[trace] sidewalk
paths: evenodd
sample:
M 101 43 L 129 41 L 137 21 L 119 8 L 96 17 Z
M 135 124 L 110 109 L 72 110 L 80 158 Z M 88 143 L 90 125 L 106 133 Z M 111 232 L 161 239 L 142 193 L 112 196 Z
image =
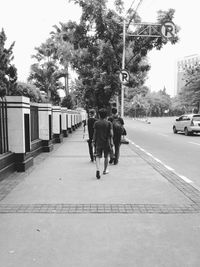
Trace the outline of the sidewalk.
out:
M 35 164 L 25 173 L 15 173 L 5 180 L 0 182 L 0 251 L 1 267 L 30 267 L 34 266 L 45 267 L 109 267 L 124 266 L 128 267 L 159 266 L 199 266 L 200 258 L 199 252 L 200 240 L 200 192 L 155 161 L 149 156 L 132 144 L 121 146 L 121 155 L 119 164 L 109 166 L 110 174 L 102 175 L 99 181 L 95 176 L 95 163 L 91 163 L 89 159 L 87 143 L 83 136 L 82 128 L 79 128 L 64 140 L 63 144 L 56 144 L 52 152 L 40 154 L 35 160 Z

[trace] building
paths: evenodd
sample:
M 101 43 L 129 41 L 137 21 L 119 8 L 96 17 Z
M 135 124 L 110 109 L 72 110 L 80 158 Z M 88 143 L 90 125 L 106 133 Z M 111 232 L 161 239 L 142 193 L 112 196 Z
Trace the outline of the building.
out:
M 185 86 L 184 74 L 185 74 L 186 69 L 194 67 L 199 64 L 200 64 L 200 55 L 196 54 L 193 54 L 193 55 L 186 56 L 177 60 L 176 68 L 177 72 L 176 79 L 177 77 L 176 86 L 176 90 L 175 95 L 180 91 L 183 86 Z

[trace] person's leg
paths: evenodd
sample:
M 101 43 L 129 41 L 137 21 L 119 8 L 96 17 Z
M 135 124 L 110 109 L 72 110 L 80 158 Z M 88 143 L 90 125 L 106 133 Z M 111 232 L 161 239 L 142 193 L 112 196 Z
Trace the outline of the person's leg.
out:
M 98 148 L 96 148 L 96 178 L 99 179 L 100 179 L 100 159 L 102 156 L 102 150 Z
M 108 149 L 104 150 L 104 169 L 103 174 L 105 174 L 109 173 L 108 168 L 108 159 L 109 149 L 107 150 Z
M 108 168 L 107 170 L 108 164 L 108 157 L 104 158 L 104 169 L 103 173 L 105 174 L 108 173 Z
M 114 149 L 113 146 L 110 150 L 110 159 L 109 163 L 112 164 L 114 160 Z
M 89 151 L 90 157 L 92 162 L 94 160 L 93 151 L 93 147 L 92 140 L 89 139 L 88 141 Z
M 99 171 L 100 171 L 100 157 L 97 156 L 96 159 L 96 170 Z
M 119 160 L 120 150 L 120 142 L 116 142 L 115 145 L 115 155 L 114 164 L 116 165 L 117 164 Z

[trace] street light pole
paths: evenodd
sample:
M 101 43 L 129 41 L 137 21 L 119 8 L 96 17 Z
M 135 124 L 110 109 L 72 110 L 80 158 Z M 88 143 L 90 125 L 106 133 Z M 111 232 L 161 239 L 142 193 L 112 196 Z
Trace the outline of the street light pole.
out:
M 122 63 L 122 70 L 126 69 L 125 68 L 125 47 L 126 31 L 126 21 L 124 17 L 123 19 L 123 48 Z M 121 85 L 121 116 L 123 119 L 124 115 L 124 87 L 125 87 L 123 83 Z

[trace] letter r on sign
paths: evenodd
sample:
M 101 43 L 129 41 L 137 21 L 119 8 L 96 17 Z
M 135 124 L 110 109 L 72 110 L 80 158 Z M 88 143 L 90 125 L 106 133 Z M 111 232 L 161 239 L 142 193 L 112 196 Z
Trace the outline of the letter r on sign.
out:
M 175 36 L 176 32 L 176 26 L 172 23 L 174 22 L 169 21 L 167 23 L 166 21 L 163 25 L 162 23 L 161 29 L 161 33 L 165 38 L 169 38 L 169 39 Z
M 122 82 L 128 82 L 127 77 L 128 79 L 128 77 L 127 73 L 122 73 Z
M 121 83 L 126 84 L 129 82 L 130 76 L 128 71 L 126 70 L 122 70 L 119 75 L 119 76 Z
M 173 37 L 173 29 L 172 25 L 165 25 L 165 34 L 163 35 L 168 36 L 171 35 L 169 36 Z M 170 35 L 168 35 L 168 34 L 169 34 Z

